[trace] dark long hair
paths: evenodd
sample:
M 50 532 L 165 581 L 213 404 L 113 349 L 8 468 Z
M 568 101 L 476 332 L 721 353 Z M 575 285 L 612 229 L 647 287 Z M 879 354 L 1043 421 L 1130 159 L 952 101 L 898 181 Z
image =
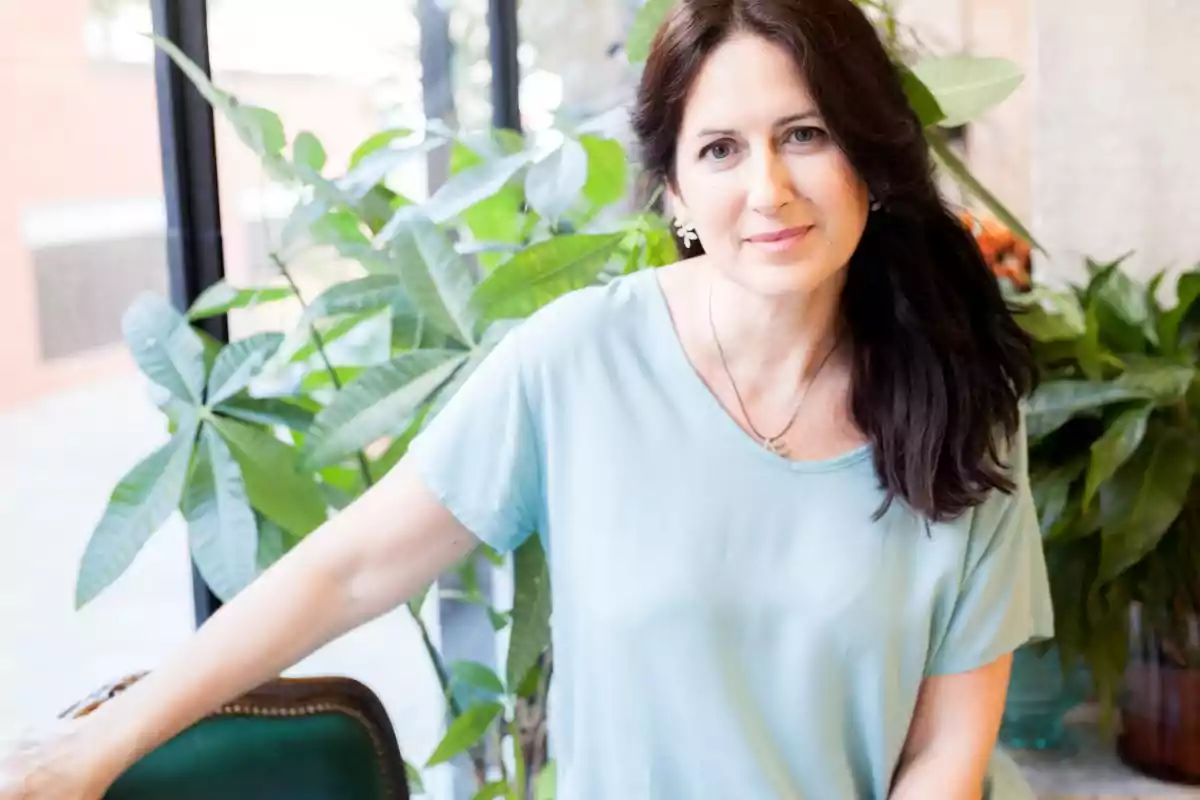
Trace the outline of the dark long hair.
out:
M 993 490 L 1011 491 L 1015 484 L 1002 453 L 1020 431 L 1019 401 L 1037 382 L 1030 340 L 1017 325 L 974 239 L 938 193 L 924 131 L 903 90 L 902 79 L 871 23 L 851 0 L 680 0 L 657 32 L 641 81 L 632 120 L 647 177 L 654 183 L 674 185 L 677 138 L 689 90 L 706 56 L 734 32 L 757 34 L 792 53 L 832 136 L 882 207 L 870 213 L 862 238 L 850 261 L 840 309 L 853 346 L 852 417 L 873 445 L 875 468 L 886 494 L 879 515 L 897 498 L 931 522 L 951 519 L 980 502 Z M 689 257 L 704 251 L 695 242 L 679 251 Z

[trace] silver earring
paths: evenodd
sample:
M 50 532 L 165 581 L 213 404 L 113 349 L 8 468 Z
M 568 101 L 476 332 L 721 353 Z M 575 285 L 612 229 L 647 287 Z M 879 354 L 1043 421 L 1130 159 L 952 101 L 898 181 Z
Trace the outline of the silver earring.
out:
M 882 205 L 880 201 L 876 199 L 873 193 L 869 193 L 869 207 L 871 211 L 878 211 Z
M 679 219 L 676 219 L 675 225 L 677 233 L 686 248 L 690 248 L 693 242 L 698 241 L 698 235 L 694 226 Z

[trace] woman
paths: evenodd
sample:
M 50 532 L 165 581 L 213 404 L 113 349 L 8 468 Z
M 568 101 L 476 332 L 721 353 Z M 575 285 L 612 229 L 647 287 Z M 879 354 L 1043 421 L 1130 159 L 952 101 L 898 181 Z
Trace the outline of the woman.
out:
M 555 680 L 551 726 L 562 800 L 685 800 L 713 798 L 1009 798 L 1030 796 L 1008 761 L 992 758 L 1013 649 L 1052 632 L 1047 582 L 1026 472 L 1019 402 L 1034 380 L 1030 353 L 971 237 L 937 197 L 921 129 L 871 25 L 849 0 L 683 0 L 660 29 L 642 79 L 634 120 L 648 175 L 662 182 L 680 233 L 681 262 L 573 293 L 542 310 L 507 337 L 384 481 L 304 542 L 213 618 L 173 660 L 29 763 L 27 799 L 94 797 L 132 761 L 219 704 L 275 675 L 325 642 L 402 602 L 481 541 L 506 552 L 537 531 L 549 549 L 554 597 Z

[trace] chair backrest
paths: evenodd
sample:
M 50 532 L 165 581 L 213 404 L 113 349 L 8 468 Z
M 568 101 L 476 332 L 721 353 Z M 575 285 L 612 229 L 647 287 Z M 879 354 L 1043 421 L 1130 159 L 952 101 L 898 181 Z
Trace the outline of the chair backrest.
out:
M 141 759 L 120 777 L 105 796 L 105 800 L 410 800 L 403 762 L 392 726 L 378 697 L 361 682 L 341 677 L 280 678 L 267 683 L 219 709 Z M 145 674 L 139 673 L 109 684 L 63 713 L 64 718 L 83 716 L 130 686 Z

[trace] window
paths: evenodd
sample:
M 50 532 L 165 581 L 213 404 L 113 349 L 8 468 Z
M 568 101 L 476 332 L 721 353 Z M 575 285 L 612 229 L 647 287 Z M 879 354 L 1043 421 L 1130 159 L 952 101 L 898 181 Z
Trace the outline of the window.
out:
M 147 387 L 121 345 L 120 318 L 131 299 L 141 291 L 166 292 L 165 219 L 153 72 L 149 61 L 97 57 L 92 35 L 103 27 L 120 39 L 121 20 L 149 19 L 148 0 L 128 0 L 110 27 L 100 18 L 99 4 L 0 4 L 0 84 L 6 88 L 5 145 L 0 156 L 6 183 L 0 204 L 0 466 L 0 636 L 0 684 L 0 740 L 53 715 L 98 686 L 127 673 L 152 667 L 191 633 L 193 616 L 189 566 L 182 525 L 174 519 L 148 542 L 129 571 L 79 613 L 74 610 L 74 586 L 80 556 L 119 478 L 166 439 L 165 421 L 147 397 Z

